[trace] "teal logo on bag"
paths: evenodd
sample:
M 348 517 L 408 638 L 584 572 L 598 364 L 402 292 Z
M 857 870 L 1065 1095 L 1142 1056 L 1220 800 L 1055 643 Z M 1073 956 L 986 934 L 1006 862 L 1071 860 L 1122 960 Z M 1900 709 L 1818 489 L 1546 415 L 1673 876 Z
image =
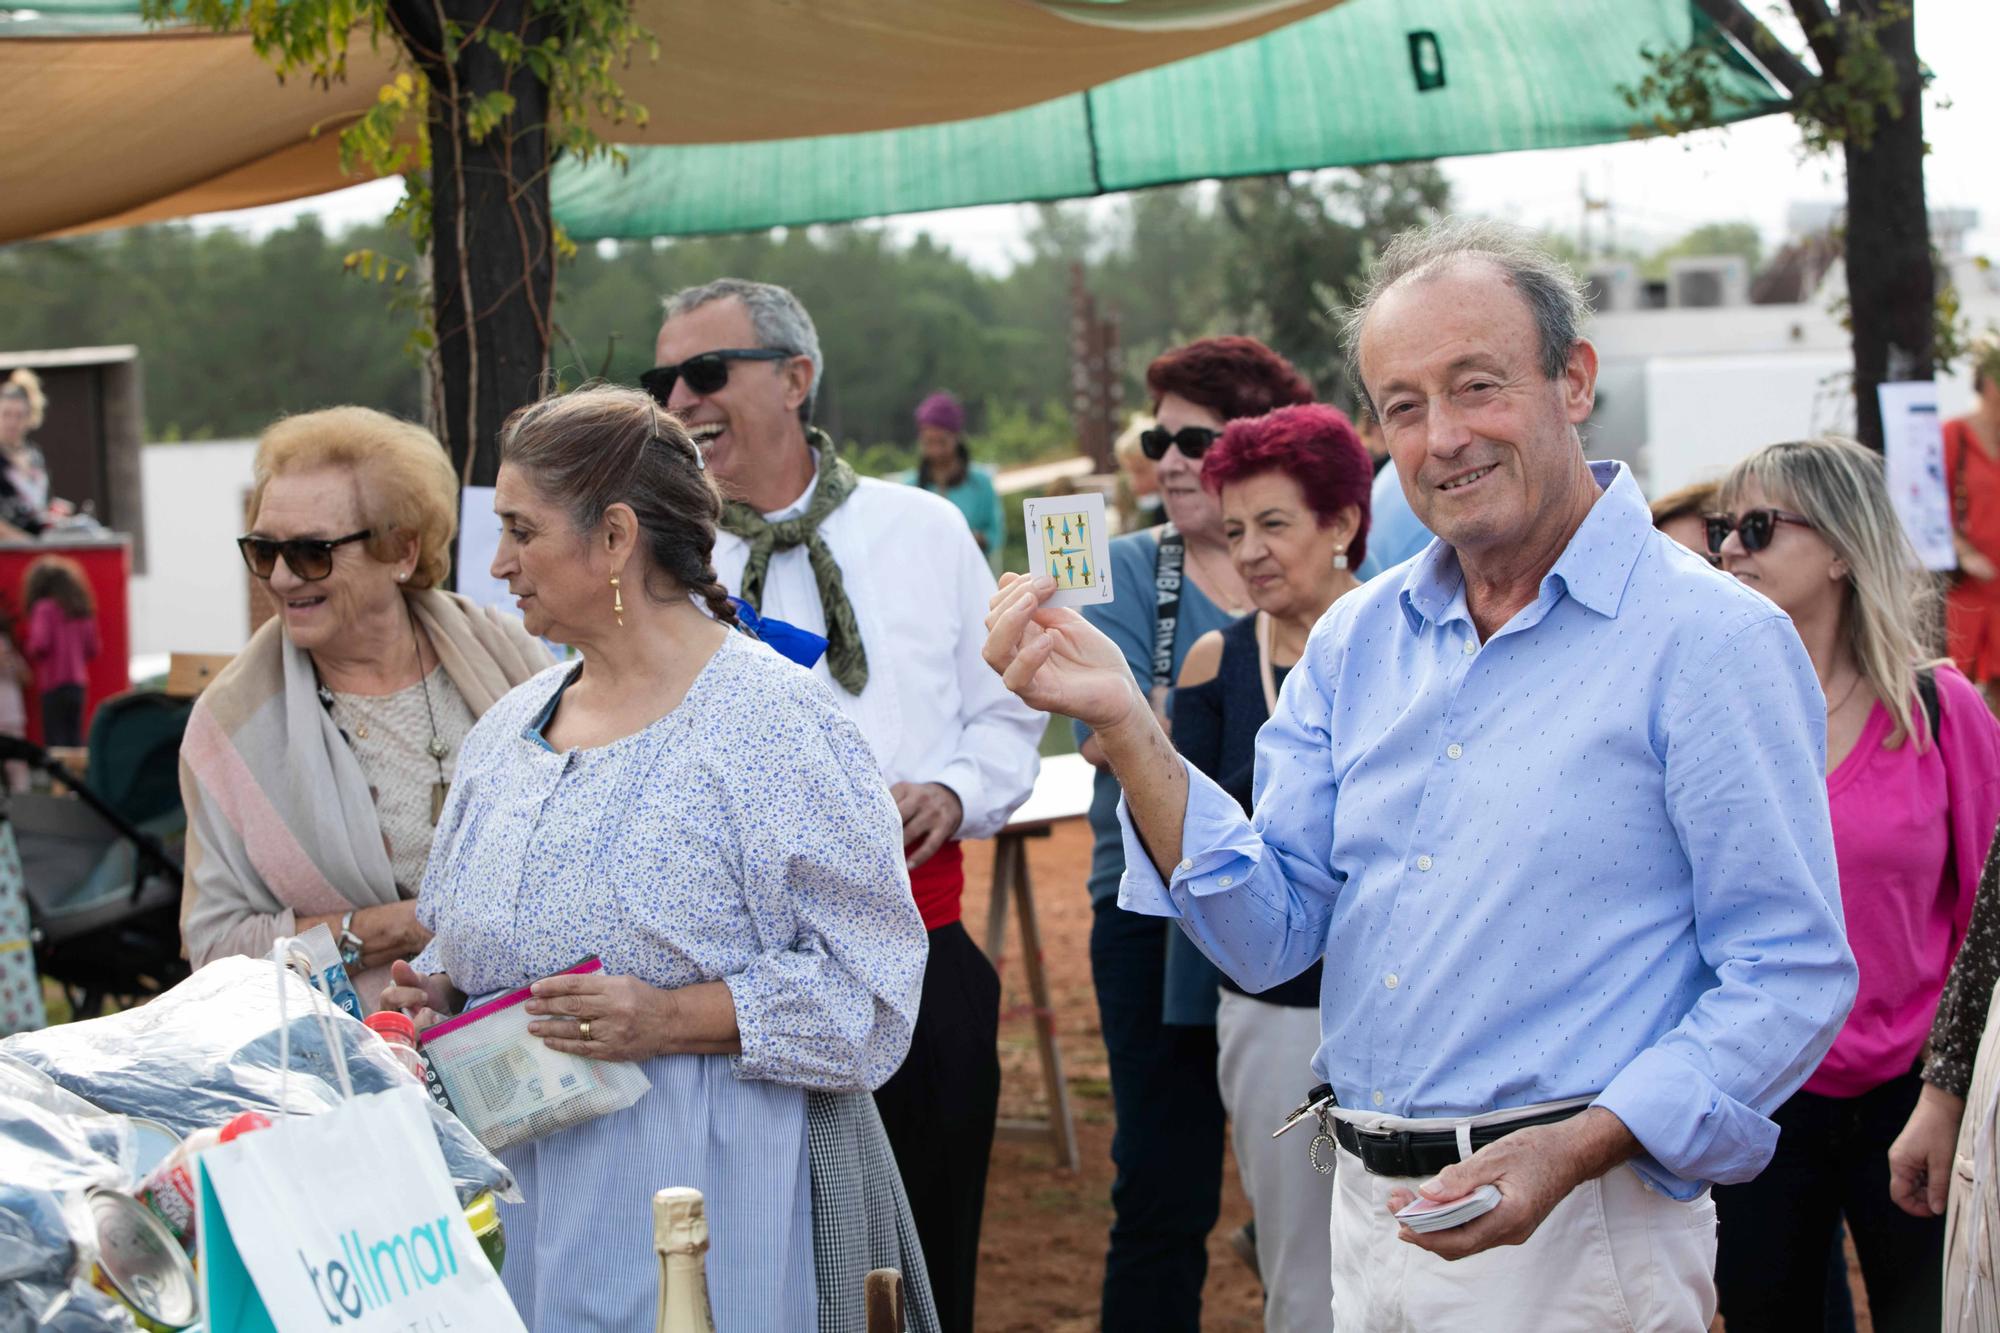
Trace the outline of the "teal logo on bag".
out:
M 450 1218 L 446 1215 L 433 1224 L 423 1224 L 371 1244 L 364 1241 L 358 1229 L 341 1236 L 341 1257 L 328 1259 L 316 1267 L 301 1249 L 298 1254 L 330 1325 L 338 1327 L 347 1319 L 359 1319 L 364 1313 L 384 1308 L 400 1298 L 441 1283 L 458 1274 L 458 1261 L 451 1245 Z

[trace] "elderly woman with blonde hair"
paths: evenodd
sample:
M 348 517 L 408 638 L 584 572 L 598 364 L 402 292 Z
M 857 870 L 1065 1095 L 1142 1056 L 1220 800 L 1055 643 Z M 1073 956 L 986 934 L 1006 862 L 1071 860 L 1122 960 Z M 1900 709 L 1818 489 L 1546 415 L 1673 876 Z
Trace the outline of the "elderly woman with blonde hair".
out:
M 254 463 L 250 532 L 237 540 L 244 562 L 276 602 L 277 613 L 205 691 L 191 718 L 181 753 L 181 782 L 189 823 L 182 921 L 185 951 L 196 967 L 222 956 L 263 953 L 275 939 L 325 924 L 335 936 L 364 1001 L 372 1006 L 394 960 L 412 958 L 430 939 L 414 913 L 435 826 L 464 738 L 480 714 L 551 661 L 545 649 L 515 621 L 442 590 L 456 533 L 457 483 L 443 446 L 424 429 L 368 408 L 339 407 L 280 419 L 260 439 Z

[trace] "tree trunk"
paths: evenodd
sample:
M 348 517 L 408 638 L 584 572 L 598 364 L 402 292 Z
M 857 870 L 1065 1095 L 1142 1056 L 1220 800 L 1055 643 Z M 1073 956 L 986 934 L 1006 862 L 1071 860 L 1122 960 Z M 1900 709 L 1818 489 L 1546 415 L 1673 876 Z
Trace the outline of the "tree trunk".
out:
M 466 31 L 484 27 L 517 34 L 529 45 L 543 40 L 549 31 L 547 18 L 537 16 L 531 0 L 391 0 L 391 12 L 430 88 L 432 231 L 428 256 L 436 346 L 433 353 L 432 426 L 446 445 L 463 484 L 492 486 L 497 472 L 497 434 L 508 413 L 542 395 L 549 363 L 555 259 L 548 187 L 548 89 L 523 66 L 509 79 L 499 56 L 481 42 L 468 42 L 448 66 L 443 57 L 442 21 Z M 499 90 L 513 95 L 514 110 L 477 144 L 465 132 L 466 107 Z
M 1844 147 L 1847 179 L 1846 272 L 1850 295 L 1857 433 L 1861 442 L 1880 452 L 1884 436 L 1876 386 L 1886 381 L 1931 379 L 1934 371 L 1934 315 L 1936 288 L 1925 196 L 1921 82 L 1915 46 L 1913 17 L 1906 15 L 1880 31 L 1880 42 L 1897 68 L 1901 115 L 1883 118 L 1865 148 L 1850 142 Z M 1885 0 L 1849 0 L 1869 11 Z

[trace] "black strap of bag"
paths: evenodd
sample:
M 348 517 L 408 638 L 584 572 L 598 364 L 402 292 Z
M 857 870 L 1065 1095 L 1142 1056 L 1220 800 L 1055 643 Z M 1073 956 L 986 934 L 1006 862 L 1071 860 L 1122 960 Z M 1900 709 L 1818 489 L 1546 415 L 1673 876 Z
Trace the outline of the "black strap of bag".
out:
M 1935 672 L 1930 668 L 1922 668 L 1917 672 L 1916 687 L 1921 707 L 1929 728 L 1930 742 L 1934 745 L 1938 743 L 1941 707 Z
M 1161 530 L 1156 551 L 1155 574 L 1156 617 L 1154 634 L 1152 682 L 1155 697 L 1172 685 L 1173 651 L 1175 641 L 1185 558 L 1184 538 L 1171 523 Z

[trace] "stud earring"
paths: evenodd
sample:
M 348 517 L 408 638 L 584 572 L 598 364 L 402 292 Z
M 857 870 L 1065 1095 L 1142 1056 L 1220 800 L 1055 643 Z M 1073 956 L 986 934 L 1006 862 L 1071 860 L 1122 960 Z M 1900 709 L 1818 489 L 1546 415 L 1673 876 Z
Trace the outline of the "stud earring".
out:
M 408 572 L 399 572 L 397 579 L 399 583 L 407 582 L 409 576 Z
M 623 607 L 622 602 L 622 592 L 620 588 L 620 579 L 613 575 L 610 579 L 610 584 L 614 591 L 614 614 L 618 625 L 622 627 L 623 623 L 622 616 Z

